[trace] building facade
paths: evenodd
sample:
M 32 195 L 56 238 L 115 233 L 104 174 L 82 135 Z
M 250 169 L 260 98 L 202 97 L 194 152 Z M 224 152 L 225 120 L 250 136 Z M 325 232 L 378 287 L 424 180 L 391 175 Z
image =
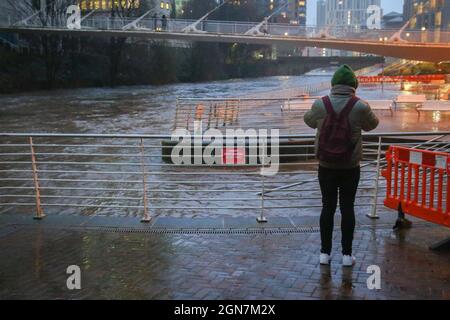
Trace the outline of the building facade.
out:
M 367 21 L 369 16 L 368 9 L 371 6 L 375 5 L 381 8 L 381 0 L 325 0 L 325 26 L 327 26 L 344 30 L 350 29 L 354 30 L 367 28 Z M 359 55 L 359 53 L 354 53 L 337 50 L 327 49 L 322 51 L 322 56 L 346 56 Z
M 114 9 L 127 10 L 135 11 L 133 15 L 137 16 L 144 13 L 153 8 L 155 12 L 158 16 L 164 16 L 169 17 L 175 4 L 175 0 L 80 0 L 79 3 L 81 10 L 84 12 L 95 10 L 98 12 L 102 12 L 106 13 L 110 12 Z
M 410 21 L 410 28 L 421 30 L 450 30 L 450 0 L 430 0 L 426 1 L 412 0 L 405 0 L 404 5 L 404 17 L 405 21 Z
M 274 20 L 279 23 L 287 23 L 297 25 L 306 26 L 307 0 L 267 0 L 266 6 L 268 7 L 267 16 L 268 16 L 281 8 L 284 4 L 285 6 L 279 13 L 275 15 Z
M 407 21 L 408 21 L 413 17 L 414 13 L 414 6 L 416 2 L 416 0 L 404 0 L 403 7 L 403 12 L 404 20 Z
M 326 1 L 324 0 L 318 0 L 317 3 L 316 25 L 319 27 L 324 27 L 326 24 L 326 18 L 327 14 L 326 9 Z
M 326 25 L 332 25 L 338 27 L 361 28 L 365 28 L 367 25 L 367 20 L 369 16 L 367 10 L 370 6 L 375 5 L 381 7 L 381 0 L 326 0 L 325 8 L 326 14 Z

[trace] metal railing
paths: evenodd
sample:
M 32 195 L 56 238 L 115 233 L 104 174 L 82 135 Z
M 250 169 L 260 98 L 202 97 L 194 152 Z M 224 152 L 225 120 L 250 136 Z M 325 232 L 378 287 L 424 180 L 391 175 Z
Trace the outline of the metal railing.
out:
M 321 206 L 321 197 L 316 174 L 317 163 L 314 157 L 313 134 L 280 136 L 279 154 L 281 161 L 279 172 L 274 176 L 265 176 L 260 174 L 263 164 L 243 164 L 239 165 L 219 164 L 210 165 L 202 164 L 194 165 L 174 164 L 170 159 L 171 135 L 63 134 L 0 133 L 0 213 L 14 213 L 35 211 L 35 217 L 41 220 L 46 214 L 123 215 L 138 217 L 143 221 L 150 221 L 152 217 L 160 215 L 180 216 L 255 215 L 261 223 L 269 218 L 300 210 L 316 214 Z M 384 133 L 364 135 L 362 170 L 362 177 L 356 200 L 356 206 L 372 217 L 377 217 L 377 208 L 382 202 L 386 186 L 383 179 L 379 179 L 381 169 L 385 165 L 384 152 L 396 139 L 395 144 L 431 150 L 450 152 L 449 132 L 428 132 L 424 133 Z
M 330 86 L 329 82 L 323 83 L 323 88 L 316 86 L 316 90 L 307 91 L 300 88 L 285 89 L 283 96 L 291 98 L 278 97 L 276 93 L 272 98 L 270 94 L 261 94 L 259 98 L 238 97 L 218 98 L 177 98 L 175 113 L 172 129 L 179 128 L 198 131 L 193 125 L 201 121 L 203 131 L 213 128 L 219 129 L 238 128 L 252 128 L 257 129 L 261 128 L 274 129 L 278 129 L 285 134 L 297 134 L 301 133 L 299 124 L 303 122 L 304 113 L 311 109 L 313 102 L 321 97 L 310 94 L 323 93 Z M 373 111 L 381 115 L 388 114 L 393 117 L 394 111 L 393 105 L 396 105 L 396 110 L 400 110 L 399 104 L 392 100 L 367 100 Z M 406 102 L 405 105 L 411 105 Z
M 281 130 L 286 130 L 290 132 L 302 120 L 303 114 L 312 104 L 317 97 L 306 94 L 293 98 L 233 98 L 212 99 L 202 98 L 177 98 L 173 129 L 180 128 L 190 130 L 194 130 L 194 125 L 196 121 L 202 121 L 203 131 L 213 128 L 221 129 L 232 128 L 277 128 Z
M 313 26 L 304 26 L 288 24 L 268 23 L 267 30 L 267 36 L 283 36 L 290 37 L 330 39 L 343 39 L 363 41 L 378 41 L 382 42 L 395 41 L 391 39 L 400 30 L 392 29 L 381 29 L 373 30 L 351 26 L 336 26 L 328 29 L 324 33 L 324 28 Z M 161 19 L 145 18 L 137 21 L 137 17 L 125 18 L 94 15 L 84 18 L 81 25 L 82 29 L 89 30 L 124 30 L 124 28 L 135 22 L 137 29 L 144 31 L 158 31 L 178 33 L 183 32 L 184 29 L 196 21 L 195 20 L 183 19 L 168 19 L 164 24 Z M 199 30 L 205 32 L 213 34 L 238 34 L 243 35 L 258 24 L 259 22 L 205 20 L 199 23 Z M 450 32 L 437 30 L 405 30 L 402 34 L 402 40 L 410 42 L 446 43 L 450 42 Z M 65 19 L 57 19 L 48 24 L 44 24 L 42 20 L 38 15 L 27 20 L 26 23 L 11 23 L 11 21 L 0 21 L 0 26 L 11 27 L 25 28 L 29 27 L 66 29 L 67 27 Z

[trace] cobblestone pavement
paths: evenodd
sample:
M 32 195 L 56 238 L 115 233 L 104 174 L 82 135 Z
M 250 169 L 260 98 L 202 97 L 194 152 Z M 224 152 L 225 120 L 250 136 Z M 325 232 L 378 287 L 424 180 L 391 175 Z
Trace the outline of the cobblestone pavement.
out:
M 126 232 L 118 232 L 114 229 L 49 227 L 42 224 L 19 225 L 3 223 L 0 228 L 0 299 L 7 299 L 245 299 L 416 299 L 423 298 L 450 299 L 450 252 L 431 252 L 427 246 L 448 236 L 448 229 L 423 224 L 397 234 L 387 228 L 360 227 L 356 232 L 354 246 L 357 263 L 353 269 L 343 269 L 340 264 L 340 233 L 335 231 L 335 245 L 332 265 L 328 267 L 319 267 L 318 258 L 320 235 L 316 231 L 263 234 L 200 234 L 156 232 L 151 233 L 130 229 Z M 70 265 L 79 265 L 82 273 L 82 290 L 70 292 L 66 287 L 66 268 Z M 376 264 L 381 268 L 381 290 L 368 290 L 367 285 L 367 266 Z

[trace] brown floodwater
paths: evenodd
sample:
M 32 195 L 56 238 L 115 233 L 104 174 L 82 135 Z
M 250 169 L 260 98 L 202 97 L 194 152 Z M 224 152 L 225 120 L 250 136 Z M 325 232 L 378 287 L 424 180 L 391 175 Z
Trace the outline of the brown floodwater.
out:
M 274 77 L 255 79 L 222 81 L 193 84 L 179 84 L 163 86 L 123 87 L 112 89 L 90 88 L 0 96 L 0 132 L 136 134 L 170 134 L 173 124 L 177 97 L 216 98 L 256 95 L 329 80 L 330 75 L 326 73 L 322 76 Z M 57 139 L 35 138 L 35 144 L 56 143 L 65 146 L 51 148 L 36 147 L 40 182 L 43 196 L 44 210 L 47 214 L 86 215 L 141 216 L 143 200 L 141 168 L 135 165 L 110 166 L 89 164 L 94 158 L 88 154 L 103 154 L 94 161 L 105 163 L 137 163 L 141 162 L 139 145 L 140 141 L 127 139 L 71 139 Z M 148 167 L 148 201 L 151 214 L 177 217 L 246 216 L 255 216 L 260 213 L 261 199 L 256 193 L 262 190 L 263 181 L 259 175 L 244 175 L 245 171 L 205 169 L 167 167 L 161 160 L 160 140 L 146 142 L 146 163 Z M 0 174 L 2 186 L 24 187 L 28 189 L 1 189 L 0 195 L 23 196 L 27 197 L 1 197 L 0 213 L 34 213 L 34 207 L 17 205 L 35 202 L 30 163 L 18 165 L 13 161 L 29 161 L 29 155 L 1 157 Z M 320 193 L 316 182 L 309 182 L 301 186 L 267 195 L 264 206 L 273 208 L 264 209 L 270 216 L 316 215 L 320 204 Z M 428 112 L 419 118 L 416 111 L 411 107 L 406 106 L 392 116 L 387 112 L 379 113 L 381 123 L 375 132 L 390 132 L 439 131 L 450 130 L 450 112 Z M 309 166 L 284 166 L 278 176 L 264 180 L 264 186 L 266 190 L 288 184 L 314 179 L 316 175 Z M 387 100 L 395 98 L 400 92 L 398 86 L 375 87 L 360 87 L 358 94 L 363 99 Z M 279 106 L 273 105 L 257 111 L 251 119 L 259 127 L 276 127 L 280 115 Z M 292 118 L 282 133 L 313 133 L 304 124 L 300 115 Z M 14 148 L 1 148 L 0 153 L 29 152 L 26 138 L 1 138 L 1 144 L 14 142 L 25 146 Z M 69 166 L 61 162 L 69 160 L 56 153 L 67 153 L 78 154 L 69 159 L 88 163 L 82 166 Z M 367 206 L 369 191 L 361 190 L 357 203 Z M 119 144 L 126 147 L 113 149 L 103 146 L 87 147 L 86 144 Z M 86 204 L 90 207 L 62 206 L 57 204 L 74 205 Z M 372 181 L 362 181 L 361 186 L 370 187 Z M 364 173 L 368 177 L 373 176 L 373 168 Z M 360 212 L 368 212 L 370 207 L 361 207 Z M 22 172 L 8 171 L 16 169 L 27 170 Z M 98 173 L 98 171 L 110 171 L 114 173 Z M 81 173 L 76 171 L 93 171 L 88 173 Z M 90 195 L 101 199 L 89 199 Z M 282 208 L 297 206 L 303 208 Z M 84 180 L 75 182 L 67 180 Z

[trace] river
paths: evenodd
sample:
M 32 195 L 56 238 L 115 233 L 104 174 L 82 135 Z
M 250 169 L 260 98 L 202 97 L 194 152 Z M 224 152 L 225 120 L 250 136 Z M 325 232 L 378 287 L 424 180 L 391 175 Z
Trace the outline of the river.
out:
M 323 76 L 307 76 L 274 77 L 240 80 L 234 80 L 189 84 L 176 84 L 160 86 L 142 86 L 107 88 L 90 88 L 0 96 L 0 127 L 2 132 L 37 132 L 72 133 L 113 133 L 169 134 L 175 113 L 175 106 L 177 97 L 203 98 L 216 98 L 255 95 L 259 92 L 263 92 L 286 89 L 313 83 L 318 83 L 330 79 L 327 73 Z

